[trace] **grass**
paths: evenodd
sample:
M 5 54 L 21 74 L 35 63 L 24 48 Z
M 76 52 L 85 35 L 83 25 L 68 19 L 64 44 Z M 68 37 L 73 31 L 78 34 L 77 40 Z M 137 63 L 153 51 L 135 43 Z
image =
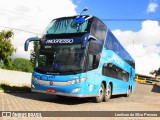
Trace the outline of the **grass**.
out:
M 0 90 L 4 90 L 3 89 L 0 84 Z
M 1 84 L 0 82 L 0 90 L 3 90 L 5 92 L 9 91 L 12 92 L 30 92 L 30 90 L 31 92 L 30 87 L 26 86 L 12 86 L 5 84 Z

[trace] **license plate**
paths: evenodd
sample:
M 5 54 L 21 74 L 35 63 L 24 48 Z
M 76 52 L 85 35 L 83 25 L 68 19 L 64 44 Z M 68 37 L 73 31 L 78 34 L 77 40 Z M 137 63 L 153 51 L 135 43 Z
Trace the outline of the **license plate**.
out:
M 47 88 L 46 91 L 52 93 L 56 93 L 56 90 L 52 88 Z

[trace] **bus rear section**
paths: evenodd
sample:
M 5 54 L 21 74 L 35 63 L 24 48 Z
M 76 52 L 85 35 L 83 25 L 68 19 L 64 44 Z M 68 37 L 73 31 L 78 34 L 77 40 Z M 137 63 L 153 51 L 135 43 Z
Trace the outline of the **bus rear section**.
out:
M 108 79 L 114 80 L 112 95 L 121 94 L 127 94 L 127 96 L 131 96 L 129 95 L 134 91 L 134 87 L 135 81 L 134 83 L 135 73 L 135 62 L 133 58 L 130 55 L 120 43 L 110 30 L 108 30 L 107 35 L 106 41 L 104 45 L 105 51 L 102 58 L 106 60 L 104 64 L 108 64 L 103 67 L 104 71 L 108 71 L 103 75 L 109 78 Z

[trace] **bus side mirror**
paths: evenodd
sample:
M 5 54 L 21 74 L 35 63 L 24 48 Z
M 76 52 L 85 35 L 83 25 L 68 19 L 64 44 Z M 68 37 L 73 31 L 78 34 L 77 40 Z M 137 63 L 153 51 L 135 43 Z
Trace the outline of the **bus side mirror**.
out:
M 27 51 L 28 51 L 29 42 L 34 41 L 40 41 L 41 39 L 42 38 L 33 37 L 28 39 L 27 39 L 24 46 L 24 50 Z
M 88 33 L 87 33 L 83 35 L 82 40 L 83 40 L 82 45 L 81 47 L 85 49 L 87 45 L 88 41 L 90 41 L 92 38 L 92 40 L 96 40 L 96 38 L 92 35 Z
M 97 55 L 101 53 L 102 52 L 102 48 L 103 46 L 101 45 L 104 45 L 97 40 L 91 40 L 89 43 L 89 52 L 94 55 Z

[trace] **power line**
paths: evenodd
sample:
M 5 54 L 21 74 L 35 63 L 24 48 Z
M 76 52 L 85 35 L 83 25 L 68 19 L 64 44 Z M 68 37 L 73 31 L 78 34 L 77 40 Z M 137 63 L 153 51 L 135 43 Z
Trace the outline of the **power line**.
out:
M 115 16 L 115 18 L 123 17 L 129 15 L 129 16 L 135 14 L 136 12 L 136 14 L 140 12 L 146 10 L 143 8 L 139 9 L 136 9 L 138 10 L 131 11 L 118 15 Z M 126 9 L 126 11 L 127 11 L 127 10 Z
M 18 28 L 8 27 L 4 26 L 0 26 L 2 28 L 12 29 L 15 30 L 23 32 L 30 33 L 38 35 L 43 35 L 39 33 L 38 33 L 25 30 L 20 29 Z
M 141 18 L 143 19 L 139 18 L 141 19 L 100 19 L 103 21 L 144 21 L 148 20 L 155 21 L 160 21 L 160 18 L 149 19 L 145 19 Z
M 4 26 L 0 26 L 2 28 L 6 28 L 15 30 L 23 32 L 30 33 L 38 35 L 42 35 L 43 34 L 33 32 L 20 29 L 16 28 L 8 27 Z M 146 53 L 143 55 L 138 56 L 140 57 L 145 55 L 148 56 L 153 57 L 157 59 L 159 59 L 159 57 L 148 55 L 150 54 Z M 109 21 L 110 20 L 134 20 L 136 19 L 107 19 L 105 19 Z M 145 20 L 147 19 L 141 19 L 140 20 Z M 133 50 L 135 49 L 131 49 L 129 50 Z M 135 20 L 138 20 L 139 20 L 140 19 L 138 19 Z M 153 50 L 152 52 L 154 52 Z M 152 20 L 153 20 L 153 19 L 152 18 Z M 155 20 L 155 19 L 154 18 L 154 20 Z M 160 21 L 160 20 L 159 19 L 159 21 Z M 151 50 L 150 49 L 150 51 L 151 51 Z
M 156 21 L 160 21 L 160 18 L 157 18 L 153 19 L 100 19 L 103 21 L 144 21 L 149 20 Z M 43 34 L 38 33 L 25 30 L 24 30 L 17 28 L 10 27 L 4 26 L 0 26 L 2 28 L 6 28 L 15 30 L 24 32 L 29 33 L 35 34 L 38 35 L 36 34 L 41 35 Z

